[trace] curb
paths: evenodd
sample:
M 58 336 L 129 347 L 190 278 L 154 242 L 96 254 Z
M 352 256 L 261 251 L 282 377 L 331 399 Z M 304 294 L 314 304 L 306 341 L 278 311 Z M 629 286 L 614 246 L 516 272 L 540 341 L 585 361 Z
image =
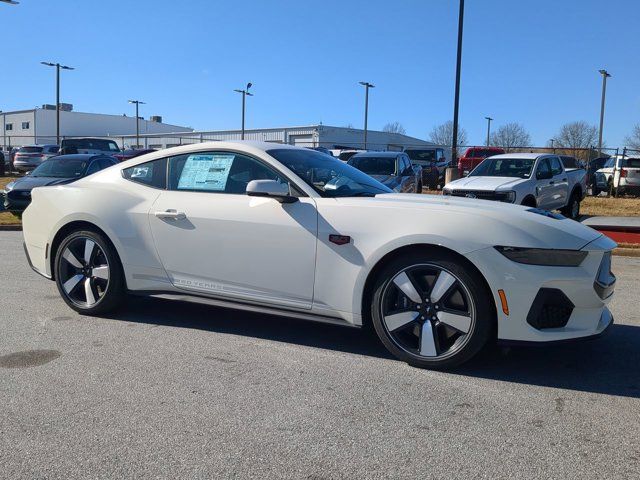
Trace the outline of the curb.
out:
M 636 248 L 617 248 L 612 251 L 612 254 L 617 256 L 636 257 L 640 257 L 640 249 Z
M 22 231 L 22 225 L 18 224 L 12 224 L 8 225 L 0 225 L 0 231 Z

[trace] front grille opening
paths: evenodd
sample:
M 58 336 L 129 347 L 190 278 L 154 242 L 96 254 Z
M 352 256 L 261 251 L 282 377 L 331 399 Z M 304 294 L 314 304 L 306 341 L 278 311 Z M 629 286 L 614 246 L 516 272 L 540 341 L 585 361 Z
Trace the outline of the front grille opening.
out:
M 527 322 L 536 329 L 561 328 L 566 326 L 575 306 L 561 290 L 550 288 L 541 288 L 538 292 L 527 316 Z

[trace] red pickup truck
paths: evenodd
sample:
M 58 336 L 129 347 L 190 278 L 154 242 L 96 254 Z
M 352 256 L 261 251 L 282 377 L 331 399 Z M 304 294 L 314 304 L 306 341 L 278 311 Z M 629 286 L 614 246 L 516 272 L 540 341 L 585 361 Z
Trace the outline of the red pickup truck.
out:
M 459 176 L 461 178 L 467 175 L 486 158 L 491 156 L 505 153 L 504 149 L 497 147 L 468 147 L 463 156 L 459 158 L 458 164 Z

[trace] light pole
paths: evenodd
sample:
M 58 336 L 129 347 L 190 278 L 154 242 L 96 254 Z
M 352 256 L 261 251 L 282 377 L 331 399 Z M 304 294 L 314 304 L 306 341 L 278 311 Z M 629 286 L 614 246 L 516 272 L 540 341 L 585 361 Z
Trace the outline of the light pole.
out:
M 460 0 L 459 7 L 458 36 L 457 51 L 456 70 L 455 91 L 454 108 L 452 150 L 452 156 L 453 160 L 457 161 L 457 146 L 459 103 L 460 80 L 461 68 L 462 45 L 463 31 L 464 4 L 464 0 Z
M 251 87 L 253 83 L 249 82 L 245 89 L 235 89 L 234 91 L 242 94 L 242 126 L 241 139 L 244 140 L 245 136 L 245 114 L 246 96 L 252 96 L 254 95 L 248 91 Z
M 490 129 L 491 121 L 494 119 L 488 116 L 484 118 L 488 121 L 487 129 L 486 146 L 488 147 L 490 144 Z
M 358 82 L 365 87 L 365 105 L 364 128 L 364 150 L 368 149 L 367 148 L 367 142 L 368 120 L 368 108 L 369 88 L 375 88 L 374 85 L 368 82 L 362 82 Z
M 142 104 L 147 104 L 143 101 L 137 100 L 128 100 L 128 103 L 133 104 L 135 104 L 136 129 L 136 148 L 139 148 L 140 144 L 139 137 L 139 105 Z
M 56 141 L 57 145 L 60 145 L 60 70 L 74 70 L 73 67 L 66 66 L 59 63 L 43 62 L 39 62 L 45 66 L 56 67 Z
M 611 76 L 606 70 L 602 69 L 598 71 L 602 76 L 602 90 L 601 101 L 600 120 L 599 129 L 598 148 L 599 156 L 602 156 L 602 140 L 603 132 L 604 112 L 605 104 L 606 86 L 607 78 Z

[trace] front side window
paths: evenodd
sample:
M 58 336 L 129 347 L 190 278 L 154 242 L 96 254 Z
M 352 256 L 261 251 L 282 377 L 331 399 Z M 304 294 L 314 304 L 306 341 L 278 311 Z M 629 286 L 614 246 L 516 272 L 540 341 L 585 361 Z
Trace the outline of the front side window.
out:
M 549 161 L 547 158 L 543 158 L 540 162 L 537 169 L 536 175 L 538 178 L 542 178 L 547 177 L 551 175 L 551 169 Z
M 166 185 L 166 181 L 167 159 L 165 158 L 147 162 L 122 170 L 123 177 L 128 180 L 155 188 L 165 189 Z
M 98 160 L 94 160 L 89 166 L 88 170 L 87 168 L 86 176 L 88 176 L 98 172 L 100 169 L 100 165 Z
M 383 193 L 391 193 L 392 190 L 361 171 L 341 161 L 312 150 L 292 149 L 275 149 L 266 151 L 268 154 L 299 176 L 302 180 L 319 194 L 324 197 L 374 196 Z
M 288 184 L 286 179 L 259 161 L 245 155 L 233 152 L 203 152 L 177 156 L 169 158 L 169 178 L 168 189 L 173 190 L 196 191 L 219 193 L 236 194 L 245 194 L 247 186 L 251 180 L 275 180 L 281 183 Z

